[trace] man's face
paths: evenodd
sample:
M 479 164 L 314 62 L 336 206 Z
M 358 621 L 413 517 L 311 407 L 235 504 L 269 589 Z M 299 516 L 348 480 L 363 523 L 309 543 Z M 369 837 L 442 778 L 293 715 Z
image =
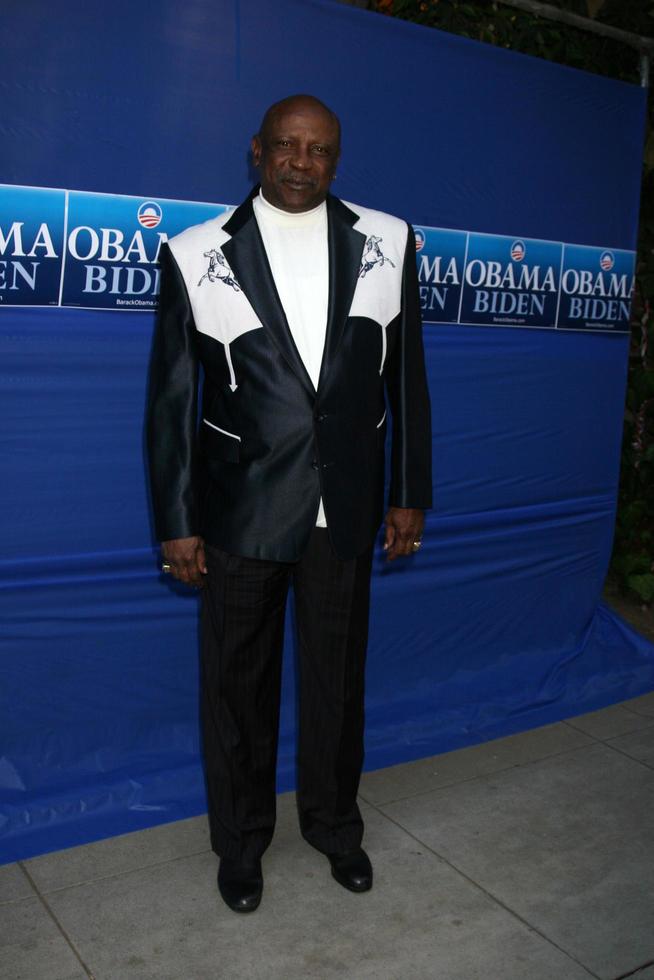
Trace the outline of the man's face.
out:
M 337 123 L 331 115 L 321 107 L 299 103 L 273 112 L 260 136 L 254 136 L 251 144 L 254 163 L 259 169 L 262 192 L 267 201 L 280 209 L 294 213 L 310 210 L 324 201 L 334 175 L 339 153 L 339 135 Z

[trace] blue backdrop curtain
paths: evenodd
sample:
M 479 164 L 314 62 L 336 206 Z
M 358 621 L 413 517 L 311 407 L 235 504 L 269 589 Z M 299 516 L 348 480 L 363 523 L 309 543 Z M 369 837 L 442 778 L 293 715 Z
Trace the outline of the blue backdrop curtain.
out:
M 27 0 L 4 11 L 1 47 L 3 181 L 7 183 L 236 204 L 251 186 L 247 146 L 267 104 L 292 92 L 311 91 L 333 106 L 343 120 L 344 146 L 335 192 L 346 199 L 399 214 L 416 224 L 625 249 L 635 249 L 645 96 L 635 87 L 322 0 L 193 0 L 138 4 L 115 0 L 108 18 L 81 0 L 61 6 Z M 135 312 L 11 307 L 4 292 L 0 310 L 3 481 L 0 814 L 4 861 L 197 813 L 205 809 L 197 726 L 197 598 L 159 575 L 145 479 L 143 415 L 153 315 Z M 625 334 L 428 324 L 425 342 L 433 409 L 434 503 L 420 556 L 387 568 L 379 555 L 375 564 L 368 680 L 367 768 L 420 757 L 594 709 L 654 687 L 654 649 L 600 603 L 614 525 L 628 340 Z M 278 787 L 291 788 L 294 780 L 294 689 L 291 638 L 287 639 Z

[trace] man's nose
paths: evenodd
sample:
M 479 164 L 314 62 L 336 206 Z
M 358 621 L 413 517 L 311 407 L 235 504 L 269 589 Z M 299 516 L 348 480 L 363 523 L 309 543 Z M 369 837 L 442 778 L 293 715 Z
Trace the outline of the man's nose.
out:
M 296 147 L 290 161 L 294 168 L 304 170 L 311 166 L 311 158 L 308 148 L 300 147 Z

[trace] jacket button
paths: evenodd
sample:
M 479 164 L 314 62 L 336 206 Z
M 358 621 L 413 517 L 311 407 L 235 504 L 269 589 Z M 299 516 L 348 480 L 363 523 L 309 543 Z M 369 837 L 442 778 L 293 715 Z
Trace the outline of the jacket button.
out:
M 319 468 L 318 462 L 314 459 L 311 464 L 311 465 L 314 470 L 318 470 Z
M 323 413 L 318 413 L 320 414 L 316 414 L 315 419 L 317 422 L 322 423 L 327 417 L 327 415 Z

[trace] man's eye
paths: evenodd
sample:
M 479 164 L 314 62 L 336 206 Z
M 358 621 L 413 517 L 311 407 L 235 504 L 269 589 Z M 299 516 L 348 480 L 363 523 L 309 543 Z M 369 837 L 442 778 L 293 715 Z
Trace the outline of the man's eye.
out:
M 315 151 L 321 154 L 328 154 L 329 152 L 328 148 L 323 146 L 318 145 L 314 147 Z

